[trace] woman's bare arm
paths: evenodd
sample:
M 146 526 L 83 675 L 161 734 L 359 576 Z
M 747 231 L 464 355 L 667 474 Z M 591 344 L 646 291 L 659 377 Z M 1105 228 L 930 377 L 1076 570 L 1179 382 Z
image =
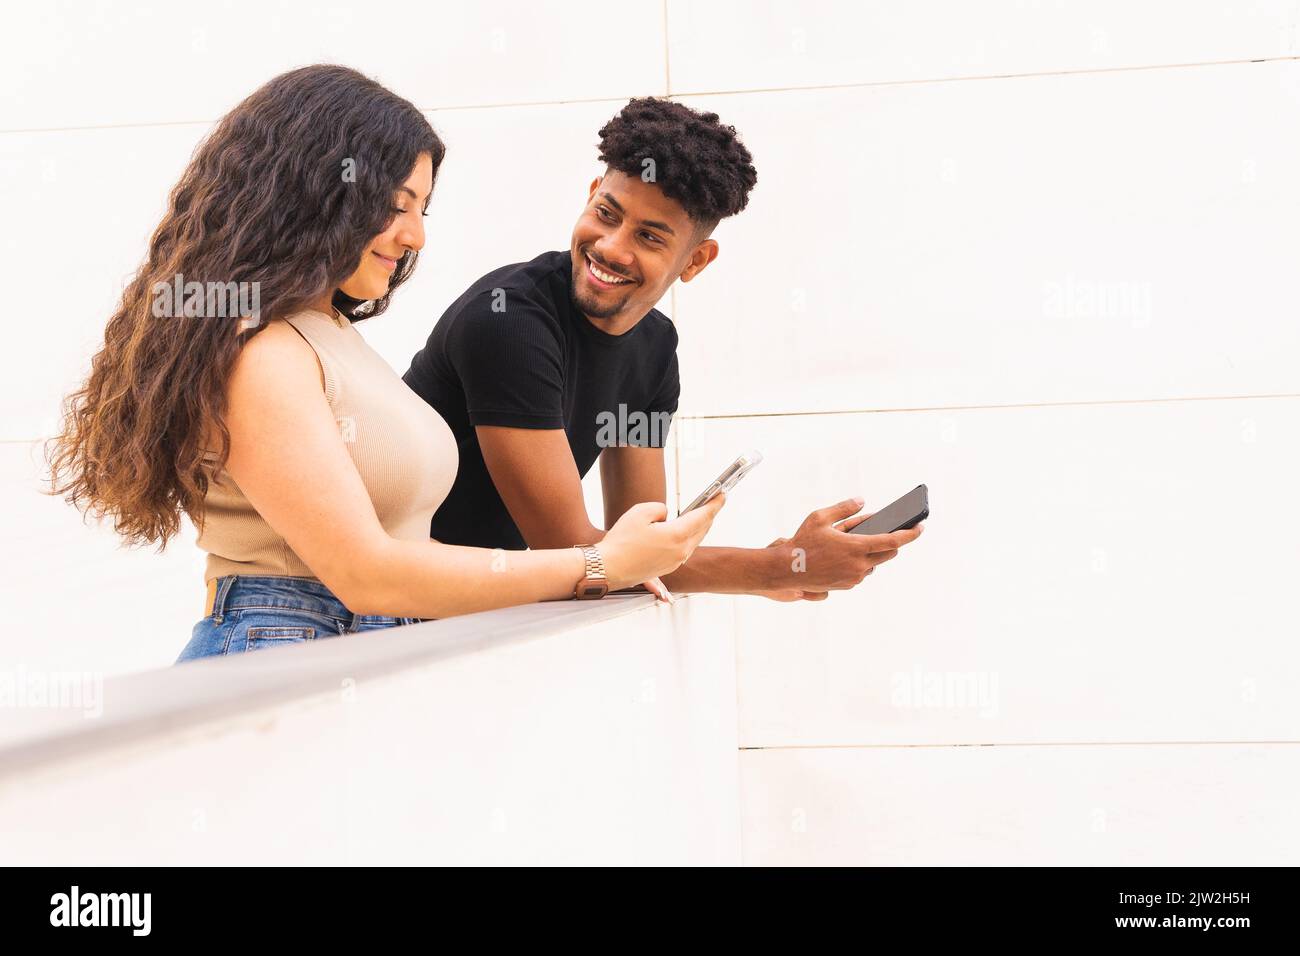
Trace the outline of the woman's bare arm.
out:
M 277 321 L 251 339 L 244 347 L 229 380 L 227 422 L 232 442 L 226 469 L 254 507 L 328 588 L 354 613 L 435 618 L 570 596 L 584 572 L 583 554 L 573 548 L 545 551 L 507 552 L 393 539 L 382 527 L 323 392 L 321 368 L 313 350 L 287 323 Z M 602 545 L 611 588 L 629 586 L 678 566 L 706 533 L 717 507 L 694 519 L 660 523 L 667 513 L 663 505 L 643 504 L 619 534 L 612 530 Z

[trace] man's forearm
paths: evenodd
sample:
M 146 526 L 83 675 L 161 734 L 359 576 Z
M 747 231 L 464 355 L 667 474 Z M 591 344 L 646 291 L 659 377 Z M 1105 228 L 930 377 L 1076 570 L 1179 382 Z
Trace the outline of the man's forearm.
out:
M 558 549 L 579 545 L 596 544 L 602 540 L 606 532 L 591 525 L 589 521 L 584 523 L 576 521 L 566 526 L 531 529 L 525 536 L 528 547 L 533 550 Z
M 662 578 L 664 585 L 672 591 L 680 593 L 704 592 L 741 594 L 772 590 L 791 586 L 789 582 L 792 572 L 789 550 L 772 547 L 756 549 L 702 546 L 697 548 L 688 561 L 671 574 Z M 560 548 L 578 544 L 597 544 L 607 533 L 588 524 L 585 532 L 576 524 L 566 531 L 547 534 L 537 541 L 528 540 L 531 548 Z
M 773 547 L 756 549 L 702 546 L 696 549 L 687 562 L 662 580 L 669 589 L 676 592 L 749 593 L 771 590 L 790 585 L 785 582 L 792 571 L 788 554 L 781 549 Z

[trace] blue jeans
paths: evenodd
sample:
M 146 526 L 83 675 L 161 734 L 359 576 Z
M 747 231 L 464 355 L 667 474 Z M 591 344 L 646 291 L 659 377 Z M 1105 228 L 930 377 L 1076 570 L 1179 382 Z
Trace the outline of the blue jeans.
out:
M 194 626 L 191 638 L 175 663 L 207 657 L 297 644 L 318 639 L 415 623 L 423 619 L 353 614 L 324 585 L 316 579 L 297 577 L 231 575 L 217 578 L 213 612 Z

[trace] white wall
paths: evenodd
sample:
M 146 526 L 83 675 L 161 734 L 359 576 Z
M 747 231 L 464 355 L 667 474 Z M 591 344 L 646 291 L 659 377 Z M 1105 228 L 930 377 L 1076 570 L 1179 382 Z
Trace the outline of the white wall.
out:
M 447 301 L 488 267 L 564 244 L 593 170 L 595 131 L 629 94 L 670 94 L 736 124 L 753 150 L 760 177 L 749 211 L 718 229 L 722 258 L 663 305 L 679 324 L 684 388 L 675 471 L 687 495 L 747 446 L 768 456 L 720 518 L 714 541 L 758 545 L 790 532 L 809 508 L 860 492 L 877 505 L 926 480 L 935 512 L 922 541 L 855 591 L 814 607 L 740 601 L 739 697 L 749 858 L 760 862 L 903 858 L 881 851 L 864 817 L 884 766 L 920 789 L 952 772 L 960 743 L 1034 744 L 1032 773 L 1063 786 L 1076 774 L 1100 775 L 1094 803 L 1051 830 L 1063 855 L 1122 816 L 1133 742 L 1184 761 L 1145 793 L 1203 774 L 1213 787 L 1237 774 L 1220 742 L 1300 740 L 1290 585 L 1297 569 L 1296 436 L 1300 336 L 1293 277 L 1300 248 L 1299 0 L 879 2 L 628 2 L 601 9 L 519 2 L 411 7 L 401 32 L 352 3 L 324 2 L 309 19 L 278 3 L 31 5 L 10 12 L 11 55 L 0 63 L 0 197 L 4 211 L 0 276 L 6 290 L 34 290 L 9 315 L 10 348 L 0 352 L 0 510 L 17 543 L 7 560 L 1 661 L 117 672 L 170 662 L 201 610 L 199 563 L 183 542 L 165 556 L 119 554 L 59 503 L 36 497 L 30 442 L 50 433 L 58 397 L 76 380 L 190 150 L 214 118 L 266 78 L 291 65 L 333 58 L 364 68 L 427 110 L 449 144 L 420 273 L 366 334 L 400 372 Z M 1229 808 L 1264 786 L 1296 784 L 1295 758 L 1281 745 L 1263 749 L 1257 786 L 1217 788 Z M 983 703 L 907 699 L 910 687 L 969 679 L 985 689 Z M 790 822 L 810 779 L 843 794 L 802 831 Z M 181 51 L 195 66 L 164 84 L 130 51 Z M 953 844 L 921 816 L 912 859 L 931 859 Z M 936 817 L 959 806 L 960 787 L 933 804 Z M 839 747 L 814 768 L 805 747 Z M 992 828 L 997 809 L 982 801 L 974 812 Z M 521 174 L 518 148 L 536 143 Z
M 723 228 L 724 260 L 745 266 L 677 291 L 689 419 L 678 430 L 681 486 L 699 486 L 735 451 L 756 446 L 768 459 L 732 498 L 714 536 L 758 545 L 793 528 L 810 505 L 860 494 L 880 506 L 924 480 L 934 509 L 925 537 L 854 592 L 810 608 L 738 601 L 740 726 L 746 858 L 749 863 L 1295 862 L 1300 830 L 1269 794 L 1293 791 L 1300 777 L 1293 597 L 1300 510 L 1289 491 L 1300 479 L 1300 333 L 1294 289 L 1300 207 L 1300 65 L 1295 61 L 1297 4 L 851 3 L 770 5 L 771 16 L 742 16 L 742 4 L 699 5 L 671 22 L 674 92 L 718 91 L 682 99 L 721 111 L 744 132 L 761 170 L 751 209 Z M 731 40 L 711 45 L 707 28 L 736 27 Z

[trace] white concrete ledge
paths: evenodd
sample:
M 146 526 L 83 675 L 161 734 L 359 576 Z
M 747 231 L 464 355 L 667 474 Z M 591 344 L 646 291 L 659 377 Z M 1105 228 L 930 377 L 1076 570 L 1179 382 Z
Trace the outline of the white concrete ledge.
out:
M 209 658 L 163 669 L 113 677 L 102 681 L 102 715 L 89 717 L 79 708 L 21 707 L 9 709 L 0 725 L 0 780 L 35 768 L 221 719 L 338 690 L 342 680 L 363 680 L 460 655 L 475 653 L 590 625 L 653 606 L 654 597 L 643 594 L 619 594 L 600 601 L 570 601 L 533 604 L 379 631 L 358 633 L 289 647 Z
M 741 857 L 733 610 L 730 598 L 694 597 L 667 608 L 644 594 L 593 601 L 535 605 L 197 662 L 105 681 L 102 717 L 30 707 L 9 712 L 0 743 L 0 863 L 66 865 L 536 863 L 738 864 Z

